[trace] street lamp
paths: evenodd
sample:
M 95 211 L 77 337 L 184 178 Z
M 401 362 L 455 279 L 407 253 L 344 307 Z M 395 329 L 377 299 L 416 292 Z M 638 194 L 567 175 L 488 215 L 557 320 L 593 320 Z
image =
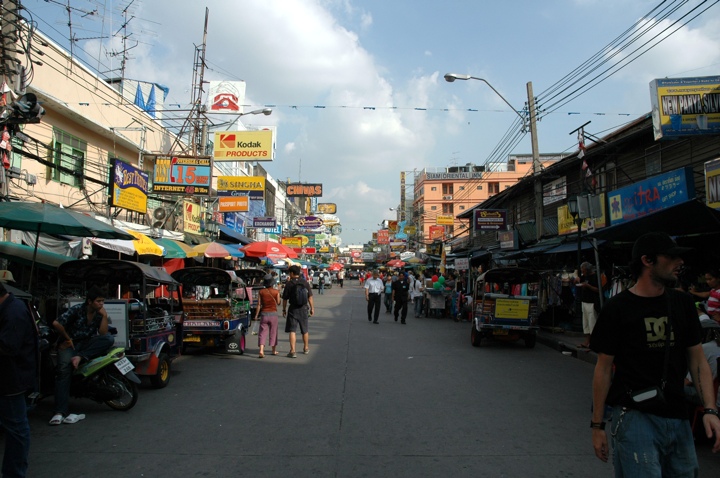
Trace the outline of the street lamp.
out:
M 226 130 L 226 131 L 236 123 L 242 116 L 251 115 L 256 115 L 261 114 L 266 116 L 271 115 L 273 110 L 270 108 L 261 108 L 263 109 L 258 109 L 248 112 L 237 114 L 237 116 L 230 124 Z
M 577 247 L 577 268 L 578 274 L 580 274 L 581 258 L 581 228 L 583 219 L 580 216 L 579 205 L 577 196 L 568 199 L 567 203 L 569 212 L 572 217 L 578 228 Z
M 448 73 L 443 76 L 447 82 L 453 82 L 456 80 L 467 80 L 472 79 L 484 82 L 488 86 L 495 92 L 497 96 L 501 98 L 521 119 L 523 127 L 523 131 L 527 130 L 526 129 L 527 125 L 525 117 L 518 112 L 488 81 L 482 78 L 476 77 L 469 75 L 458 74 L 452 73 Z

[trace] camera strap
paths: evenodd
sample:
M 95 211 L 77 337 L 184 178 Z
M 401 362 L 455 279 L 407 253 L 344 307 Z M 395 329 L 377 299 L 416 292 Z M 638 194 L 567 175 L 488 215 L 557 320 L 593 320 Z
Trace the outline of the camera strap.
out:
M 663 372 L 661 383 L 661 390 L 664 391 L 666 384 L 669 365 L 670 351 L 670 346 L 672 331 L 673 301 L 671 291 L 667 290 L 665 292 L 667 303 L 667 307 L 668 313 L 665 331 L 666 336 L 665 341 L 665 348 Z

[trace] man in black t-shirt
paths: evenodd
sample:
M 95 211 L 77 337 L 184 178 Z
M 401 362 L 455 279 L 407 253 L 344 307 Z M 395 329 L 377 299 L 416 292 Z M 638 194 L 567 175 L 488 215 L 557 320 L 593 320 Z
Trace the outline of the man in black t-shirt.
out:
M 708 438 L 715 434 L 714 452 L 720 451 L 720 422 L 713 394 L 711 373 L 700 345 L 701 327 L 691 299 L 673 288 L 683 261 L 679 256 L 689 250 L 678 246 L 671 237 L 663 233 L 647 233 L 635 242 L 632 252 L 631 271 L 637 281 L 634 286 L 610 299 L 602 310 L 591 336 L 590 347 L 599 354 L 593 379 L 592 443 L 597 457 L 607 462 L 609 451 L 604 419 L 605 405 L 612 406 L 613 463 L 616 477 L 697 476 L 698 465 L 691 431 L 683 398 L 683 383 L 688 367 L 706 408 L 703 422 Z M 642 391 L 661 389 L 665 399 L 640 401 L 631 397 Z M 668 328 L 670 332 L 668 366 L 665 372 L 665 349 Z
M 407 273 L 402 273 L 399 279 L 392 283 L 392 298 L 395 303 L 394 314 L 394 319 L 397 323 L 399 315 L 400 316 L 402 324 L 406 324 L 407 311 L 409 298 L 410 284 Z

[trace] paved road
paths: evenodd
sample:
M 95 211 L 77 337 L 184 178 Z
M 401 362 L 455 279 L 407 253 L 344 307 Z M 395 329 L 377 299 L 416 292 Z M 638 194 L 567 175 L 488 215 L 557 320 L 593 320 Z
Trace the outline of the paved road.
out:
M 531 350 L 518 346 L 492 345 L 478 349 L 469 346 L 469 325 L 448 320 L 408 318 L 408 325 L 400 325 L 382 312 L 379 326 L 367 322 L 364 296 L 356 281 L 346 281 L 345 289 L 334 288 L 315 298 L 318 312 L 311 322 L 311 352 L 292 360 L 283 355 L 288 351 L 286 335 L 281 333 L 280 356 L 257 359 L 256 338 L 249 335 L 248 353 L 240 357 L 193 353 L 175 361 L 170 385 L 164 390 L 143 389 L 137 406 L 125 414 L 83 399 L 72 403 L 73 413 L 87 413 L 87 419 L 76 424 L 51 427 L 46 424 L 52 413 L 52 403 L 42 403 L 32 415 L 31 476 L 36 477 L 316 477 L 583 477 L 612 476 L 611 466 L 597 461 L 592 452 L 588 427 L 592 365 L 541 345 Z M 701 452 L 702 476 L 720 475 L 720 457 L 711 456 L 706 447 Z

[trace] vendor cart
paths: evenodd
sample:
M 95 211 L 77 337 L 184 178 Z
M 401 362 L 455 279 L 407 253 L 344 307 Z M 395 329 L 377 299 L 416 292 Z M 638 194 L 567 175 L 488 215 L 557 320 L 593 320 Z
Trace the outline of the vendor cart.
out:
M 126 348 L 126 356 L 133 364 L 137 375 L 148 376 L 152 385 L 157 388 L 163 388 L 169 384 L 171 361 L 179 355 L 178 338 L 182 326 L 179 316 L 176 312 L 177 302 L 170 297 L 178 284 L 164 269 L 130 261 L 106 259 L 74 260 L 61 264 L 58 269 L 58 289 L 66 300 L 64 305 L 59 302 L 59 306 L 69 306 L 85 301 L 84 291 L 94 284 L 107 289 L 107 295 L 104 306 L 107 312 L 109 324 L 115 331 L 115 346 Z

